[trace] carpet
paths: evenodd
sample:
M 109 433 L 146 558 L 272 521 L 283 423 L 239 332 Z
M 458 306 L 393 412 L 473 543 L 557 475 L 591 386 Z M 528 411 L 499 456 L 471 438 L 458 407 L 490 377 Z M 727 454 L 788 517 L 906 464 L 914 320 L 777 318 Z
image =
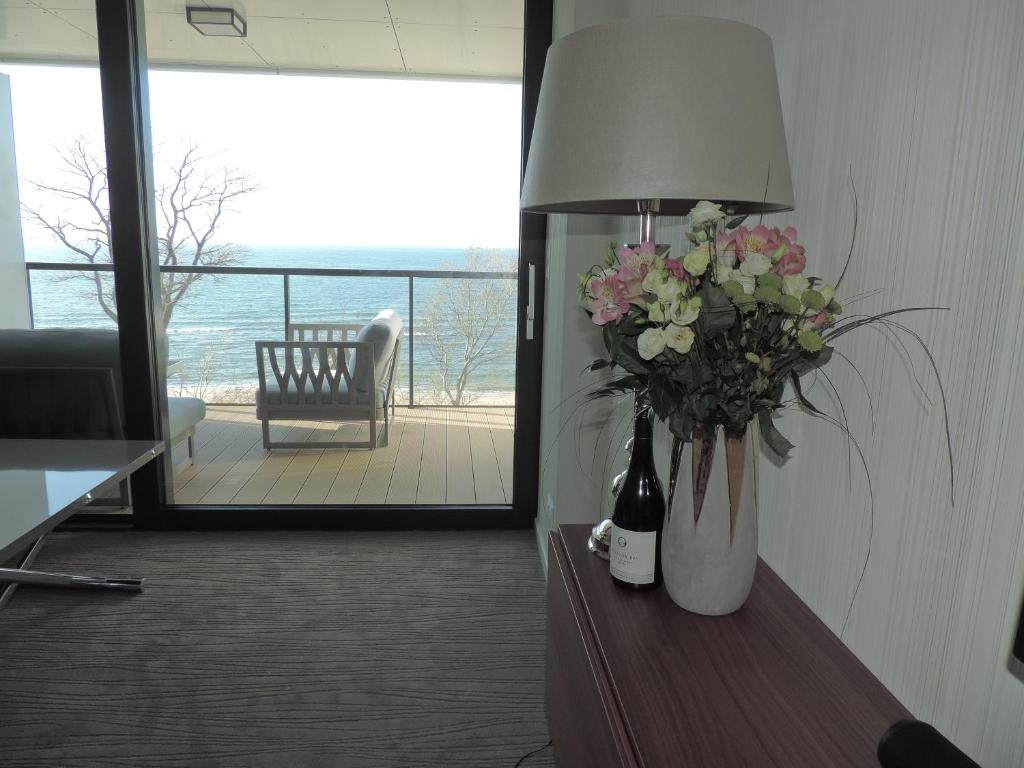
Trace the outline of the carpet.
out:
M 65 532 L 50 537 L 34 568 L 147 579 L 141 595 L 22 588 L 0 615 L 0 767 L 15 768 L 69 766 L 318 766 L 347 768 L 506 767 L 548 740 L 543 705 L 544 586 L 532 532 Z M 554 765 L 549 750 L 526 761 L 523 768 Z

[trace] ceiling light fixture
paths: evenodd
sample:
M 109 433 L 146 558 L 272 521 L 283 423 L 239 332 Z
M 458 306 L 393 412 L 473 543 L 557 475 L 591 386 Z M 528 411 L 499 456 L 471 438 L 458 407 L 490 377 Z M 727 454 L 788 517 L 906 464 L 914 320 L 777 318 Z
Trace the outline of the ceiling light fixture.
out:
M 223 36 L 246 37 L 247 33 L 246 20 L 231 8 L 215 8 L 203 6 L 190 6 L 185 9 L 188 23 L 204 36 Z

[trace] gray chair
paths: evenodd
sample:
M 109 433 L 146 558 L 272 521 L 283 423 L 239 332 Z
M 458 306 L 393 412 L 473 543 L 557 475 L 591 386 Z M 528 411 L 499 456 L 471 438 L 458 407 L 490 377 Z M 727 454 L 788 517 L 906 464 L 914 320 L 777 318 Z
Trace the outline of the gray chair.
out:
M 258 380 L 257 415 L 262 424 L 264 448 L 309 448 L 309 443 L 270 440 L 269 421 L 276 419 L 297 419 L 343 421 L 367 421 L 369 434 L 366 441 L 317 442 L 316 447 L 351 448 L 374 448 L 388 443 L 391 421 L 394 415 L 394 387 L 400 359 L 402 320 L 393 310 L 384 310 L 359 330 L 354 341 L 314 340 L 274 342 L 256 342 Z M 306 326 L 305 330 L 317 337 L 318 329 L 341 326 Z M 378 436 L 378 422 L 383 422 L 383 439 Z
M 84 439 L 118 439 L 123 437 L 123 401 L 121 396 L 120 357 L 117 331 L 102 329 L 0 329 L 0 361 L 5 383 L 0 400 L 0 437 L 26 437 Z M 168 398 L 169 430 L 172 446 L 188 440 L 188 462 L 194 461 L 194 433 L 196 425 L 205 417 L 205 402 L 196 398 Z

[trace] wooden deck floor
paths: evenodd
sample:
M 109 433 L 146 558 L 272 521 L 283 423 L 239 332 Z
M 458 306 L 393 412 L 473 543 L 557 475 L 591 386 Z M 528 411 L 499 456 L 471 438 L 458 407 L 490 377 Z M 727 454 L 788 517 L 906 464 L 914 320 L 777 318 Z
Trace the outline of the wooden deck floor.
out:
M 254 407 L 208 405 L 206 418 L 197 427 L 195 465 L 180 469 L 175 476 L 175 502 L 186 504 L 499 504 L 512 502 L 513 409 L 504 407 L 446 408 L 397 408 L 388 446 L 370 451 L 317 448 L 317 443 L 333 440 L 366 440 L 367 424 L 302 421 L 271 422 L 272 439 L 309 442 L 310 449 L 263 449 Z

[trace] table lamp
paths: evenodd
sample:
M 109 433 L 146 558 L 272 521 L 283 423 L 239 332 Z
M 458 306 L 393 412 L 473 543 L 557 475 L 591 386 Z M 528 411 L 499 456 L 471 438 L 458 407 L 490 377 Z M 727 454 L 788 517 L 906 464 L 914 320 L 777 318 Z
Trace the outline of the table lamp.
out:
M 654 242 L 655 215 L 686 215 L 700 199 L 718 203 L 731 215 L 792 210 L 793 195 L 772 45 L 767 34 L 749 25 L 721 19 L 679 16 L 635 18 L 587 28 L 557 40 L 548 51 L 521 197 L 523 211 L 641 216 L 641 242 Z

